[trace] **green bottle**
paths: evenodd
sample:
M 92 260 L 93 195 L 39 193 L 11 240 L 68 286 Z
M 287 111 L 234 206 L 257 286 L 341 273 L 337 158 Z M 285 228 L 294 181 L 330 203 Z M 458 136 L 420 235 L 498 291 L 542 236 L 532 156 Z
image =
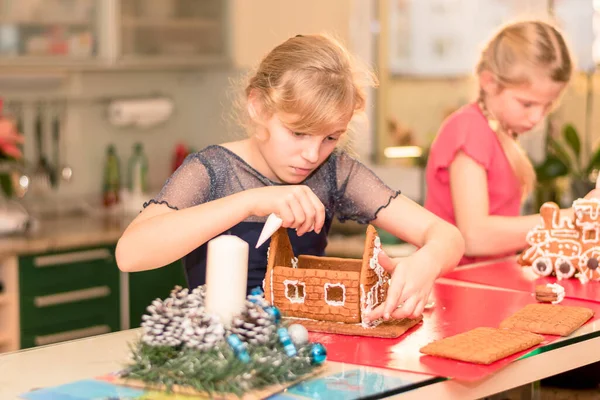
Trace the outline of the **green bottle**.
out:
M 147 190 L 147 180 L 148 160 L 146 155 L 144 152 L 142 143 L 134 143 L 133 152 L 128 163 L 128 187 L 131 194 L 144 194 Z
M 103 193 L 103 202 L 105 207 L 109 207 L 119 202 L 120 180 L 120 164 L 115 146 L 111 143 L 107 148 L 104 170 Z

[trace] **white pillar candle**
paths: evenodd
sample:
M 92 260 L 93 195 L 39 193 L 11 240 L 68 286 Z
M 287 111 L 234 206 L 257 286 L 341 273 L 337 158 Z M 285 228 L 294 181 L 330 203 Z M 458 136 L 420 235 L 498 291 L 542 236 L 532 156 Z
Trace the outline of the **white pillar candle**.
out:
M 240 313 L 243 309 L 246 299 L 249 247 L 247 242 L 233 235 L 222 235 L 208 242 L 207 257 L 206 290 L 205 308 L 207 312 L 218 316 L 225 326 L 230 326 L 233 316 Z

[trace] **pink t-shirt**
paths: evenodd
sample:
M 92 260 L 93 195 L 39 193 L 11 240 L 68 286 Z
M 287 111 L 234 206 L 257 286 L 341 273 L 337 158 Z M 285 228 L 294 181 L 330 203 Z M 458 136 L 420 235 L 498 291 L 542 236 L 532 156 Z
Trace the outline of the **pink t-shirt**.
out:
M 452 201 L 449 177 L 449 167 L 458 151 L 462 151 L 486 170 L 489 200 L 489 214 L 497 216 L 518 216 L 520 212 L 522 188 L 507 159 L 495 132 L 491 130 L 486 119 L 476 103 L 472 103 L 463 107 L 455 112 L 444 121 L 436 138 L 431 147 L 426 170 L 427 193 L 425 203 L 425 208 L 452 224 L 457 225 Z M 510 253 L 483 257 L 463 257 L 459 265 L 510 255 Z

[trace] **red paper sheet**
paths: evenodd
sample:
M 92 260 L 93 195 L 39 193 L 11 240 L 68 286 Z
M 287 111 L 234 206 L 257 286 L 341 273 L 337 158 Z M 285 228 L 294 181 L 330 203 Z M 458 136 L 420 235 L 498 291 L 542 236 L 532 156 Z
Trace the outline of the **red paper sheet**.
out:
M 423 323 L 418 325 L 398 339 L 385 339 L 314 333 L 310 334 L 311 340 L 323 343 L 327 349 L 327 359 L 333 361 L 435 375 L 467 381 L 479 380 L 493 373 L 534 348 L 503 359 L 487 366 L 422 355 L 418 350 L 430 342 L 483 326 L 498 327 L 501 321 L 526 305 L 535 302 L 534 298 L 528 293 L 491 289 L 472 288 L 442 283 L 437 283 L 434 288 L 435 305 L 433 309 L 425 312 Z M 600 317 L 600 304 L 577 300 L 565 299 L 562 304 L 589 307 L 595 311 L 594 319 Z M 546 340 L 539 346 L 548 344 L 559 338 L 555 336 L 546 336 Z
M 536 285 L 551 283 L 557 283 L 564 287 L 565 291 L 565 297 L 574 299 L 585 300 L 600 302 L 600 282 L 592 281 L 582 284 L 577 278 L 563 279 L 559 281 L 554 277 L 540 277 L 533 272 L 530 268 L 520 266 L 515 260 L 487 263 L 478 266 L 462 268 L 458 268 L 443 277 L 446 278 L 482 284 L 491 286 L 517 290 L 534 294 Z

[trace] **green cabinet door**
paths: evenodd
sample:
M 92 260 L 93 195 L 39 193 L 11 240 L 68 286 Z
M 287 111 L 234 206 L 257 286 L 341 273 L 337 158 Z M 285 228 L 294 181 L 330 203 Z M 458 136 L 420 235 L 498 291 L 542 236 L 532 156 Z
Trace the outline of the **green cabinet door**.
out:
M 147 271 L 129 273 L 129 300 L 130 322 L 130 328 L 136 328 L 140 326 L 142 316 L 146 311 L 146 309 L 154 299 L 159 298 L 163 299 L 169 296 L 172 289 L 177 285 L 187 287 L 183 264 L 179 261 L 164 267 Z
M 93 335 L 117 331 L 120 329 L 120 299 L 119 272 L 114 260 L 114 246 L 99 246 L 95 247 L 81 247 L 43 253 L 19 256 L 19 299 L 21 348 L 26 348 L 76 339 Z

